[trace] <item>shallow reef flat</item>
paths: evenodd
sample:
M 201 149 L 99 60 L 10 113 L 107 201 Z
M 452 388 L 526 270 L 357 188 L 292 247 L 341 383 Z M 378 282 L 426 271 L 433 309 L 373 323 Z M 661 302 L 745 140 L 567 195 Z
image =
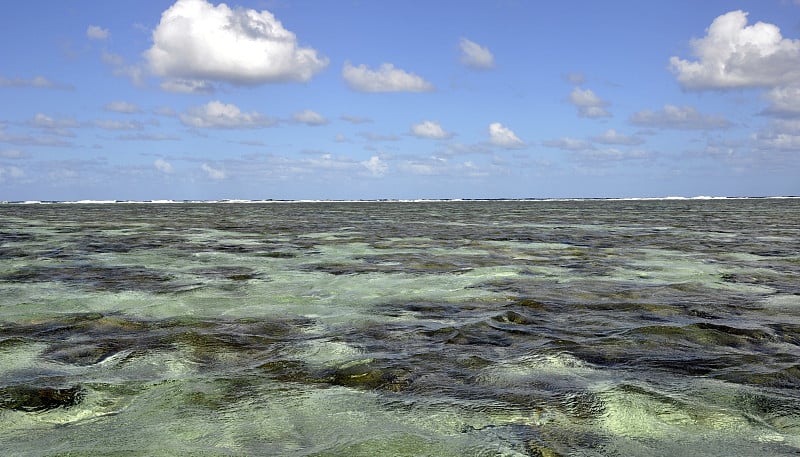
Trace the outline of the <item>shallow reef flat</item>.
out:
M 268 456 L 551 456 L 798 455 L 800 440 L 800 200 L 706 200 L 225 203 L 0 205 L 0 449 L 14 456 Z

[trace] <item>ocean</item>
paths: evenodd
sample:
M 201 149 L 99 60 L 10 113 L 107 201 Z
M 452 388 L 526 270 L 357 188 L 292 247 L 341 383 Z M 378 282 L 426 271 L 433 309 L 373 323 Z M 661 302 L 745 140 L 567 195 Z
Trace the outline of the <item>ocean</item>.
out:
M 800 199 L 657 199 L 653 200 L 337 202 L 201 202 L 0 204 L 0 454 L 14 456 L 791 456 L 800 455 Z

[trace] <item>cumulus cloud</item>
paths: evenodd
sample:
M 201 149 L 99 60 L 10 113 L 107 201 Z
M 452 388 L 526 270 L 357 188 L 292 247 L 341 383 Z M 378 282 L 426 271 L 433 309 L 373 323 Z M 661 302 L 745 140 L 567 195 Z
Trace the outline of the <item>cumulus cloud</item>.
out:
M 353 66 L 350 62 L 345 62 L 342 72 L 342 75 L 349 87 L 354 90 L 362 92 L 428 92 L 434 90 L 434 86 L 419 76 L 394 67 L 392 63 L 384 63 L 376 70 L 369 69 L 366 65 Z
M 216 180 L 221 180 L 226 178 L 226 174 L 223 170 L 214 168 L 204 162 L 201 166 L 201 169 L 206 173 L 209 178 Z
M 753 138 L 760 149 L 787 151 L 795 152 L 800 150 L 800 119 L 778 119 L 771 122 L 770 125 L 755 134 Z
M 692 130 L 719 129 L 728 128 L 731 124 L 724 116 L 718 115 L 704 115 L 698 112 L 694 107 L 688 106 L 677 106 L 668 104 L 662 109 L 657 111 L 645 110 L 634 113 L 630 118 L 630 122 L 636 125 L 657 128 Z
M 315 49 L 300 46 L 294 33 L 287 31 L 271 12 L 242 8 L 232 9 L 224 3 L 215 6 L 205 0 L 178 0 L 162 14 L 160 22 L 152 34 L 153 46 L 143 54 L 153 73 L 164 78 L 184 81 L 183 87 L 187 87 L 185 81 L 224 82 L 236 85 L 254 85 L 273 82 L 308 81 L 328 64 L 328 59 L 319 55 Z
M 613 129 L 609 129 L 599 136 L 592 137 L 592 141 L 603 144 L 618 145 L 638 145 L 644 142 L 642 138 L 635 136 L 630 136 L 620 133 Z
M 514 132 L 500 123 L 495 122 L 489 125 L 489 129 L 490 143 L 494 145 L 509 149 L 514 149 L 523 148 L 527 145 L 519 138 L 518 138 Z
M 168 174 L 173 172 L 173 166 L 168 162 L 160 158 L 154 161 L 154 167 L 159 171 Z
M 716 18 L 708 28 L 705 37 L 691 41 L 692 52 L 699 59 L 694 61 L 685 60 L 676 56 L 670 57 L 670 66 L 682 86 L 687 89 L 727 89 L 749 87 L 767 87 L 795 83 L 800 80 L 800 41 L 783 38 L 779 29 L 776 25 L 760 22 L 747 26 L 747 13 L 739 10 L 727 13 Z
M 371 175 L 376 176 L 383 176 L 388 170 L 388 164 L 379 157 L 377 156 L 372 156 L 369 160 L 360 162 L 360 164 L 368 170 Z
M 170 79 L 163 81 L 160 85 L 161 89 L 168 92 L 202 94 L 209 94 L 216 91 L 214 84 L 208 81 L 178 79 Z
M 37 76 L 31 79 L 18 78 L 8 79 L 0 75 L 0 87 L 17 87 L 24 88 L 22 87 L 42 88 L 66 90 L 73 90 L 75 86 L 55 82 L 41 76 Z
M 86 31 L 86 35 L 89 39 L 98 40 L 105 40 L 109 35 L 109 29 L 104 29 L 99 26 L 95 25 L 89 25 Z
M 447 139 L 453 137 L 453 134 L 444 130 L 439 123 L 427 120 L 411 126 L 411 134 L 419 138 L 438 139 Z
M 604 108 L 610 104 L 599 97 L 590 89 L 583 90 L 577 87 L 570 93 L 569 100 L 578 110 L 579 117 L 590 118 L 596 118 L 611 117 L 611 114 Z
M 301 123 L 312 126 L 318 126 L 327 124 L 330 122 L 325 117 L 311 110 L 303 110 L 305 111 L 294 113 L 292 119 L 296 122 Z
M 266 127 L 274 125 L 277 121 L 276 120 L 265 116 L 257 112 L 246 113 L 241 111 L 238 107 L 232 104 L 227 104 L 217 101 L 212 101 L 205 105 L 191 108 L 179 116 L 182 123 L 190 127 L 203 128 L 220 128 L 237 129 Z
M 490 69 L 494 67 L 494 57 L 487 47 L 482 46 L 466 38 L 461 38 L 459 44 L 461 52 L 461 63 L 471 68 L 478 69 Z
M 132 103 L 121 101 L 114 101 L 104 105 L 103 108 L 107 111 L 130 114 L 142 112 L 138 105 Z

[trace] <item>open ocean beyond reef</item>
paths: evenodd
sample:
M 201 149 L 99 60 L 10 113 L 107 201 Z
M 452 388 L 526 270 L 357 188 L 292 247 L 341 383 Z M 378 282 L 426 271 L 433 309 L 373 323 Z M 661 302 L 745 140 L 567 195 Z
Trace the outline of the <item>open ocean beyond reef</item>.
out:
M 800 199 L 727 199 L 723 200 L 648 200 L 48 204 L 0 204 L 0 455 L 9 456 L 795 456 L 800 455 Z

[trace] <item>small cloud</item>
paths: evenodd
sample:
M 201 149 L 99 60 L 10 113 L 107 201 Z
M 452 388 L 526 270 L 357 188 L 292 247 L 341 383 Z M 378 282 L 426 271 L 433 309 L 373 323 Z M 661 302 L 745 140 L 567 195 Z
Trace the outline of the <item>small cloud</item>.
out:
M 475 69 L 489 69 L 493 68 L 495 64 L 493 55 L 488 48 L 480 45 L 466 38 L 460 38 L 459 45 L 461 52 L 461 63 L 468 67 Z
M 86 31 L 86 35 L 89 39 L 96 40 L 103 40 L 107 39 L 109 35 L 109 29 L 104 29 L 99 26 L 94 25 L 90 25 Z
M 70 119 L 56 119 L 41 113 L 37 113 L 34 118 L 28 121 L 27 124 L 33 127 L 48 129 L 58 129 L 75 128 L 80 125 L 77 121 Z
M 412 125 L 411 128 L 411 134 L 419 138 L 436 139 L 440 140 L 445 139 L 452 138 L 453 134 L 444 130 L 441 125 L 436 122 L 426 120 L 421 123 Z
M 167 79 L 160 84 L 161 89 L 168 92 L 194 94 L 210 94 L 216 92 L 216 87 L 209 81 L 185 79 Z
M 369 118 L 364 117 L 360 117 L 348 115 L 344 114 L 340 116 L 340 119 L 353 124 L 358 124 L 369 123 L 373 122 L 373 120 Z
M 346 62 L 343 68 L 342 75 L 349 87 L 354 90 L 362 92 L 429 92 L 434 90 L 434 86 L 419 76 L 394 67 L 391 63 L 384 63 L 376 70 L 369 69 L 366 65 L 352 66 L 350 62 Z
M 95 120 L 93 123 L 94 126 L 105 130 L 140 130 L 144 129 L 144 125 L 140 122 L 136 121 L 129 121 L 107 120 Z
M 268 10 L 258 11 L 241 7 L 231 9 L 224 2 L 216 5 L 205 0 L 177 0 L 173 5 L 162 13 L 160 22 L 152 33 L 153 46 L 143 54 L 153 74 L 169 79 L 188 80 L 206 83 L 215 82 L 225 82 L 236 85 L 253 85 L 278 82 L 307 81 L 328 65 L 328 58 L 320 57 L 315 49 L 300 46 L 294 33 L 284 28 L 282 23 Z
M 688 106 L 679 107 L 674 105 L 665 105 L 663 109 L 657 111 L 645 110 L 634 113 L 630 118 L 630 122 L 640 126 L 667 129 L 697 130 L 722 129 L 730 127 L 731 123 L 720 115 L 704 115 L 698 112 L 694 107 Z
M 163 173 L 169 174 L 173 172 L 173 166 L 168 162 L 160 158 L 154 161 L 154 167 L 159 171 Z
M 564 137 L 559 139 L 543 141 L 542 144 L 547 147 L 555 148 L 564 150 L 573 151 L 589 150 L 593 148 L 592 144 L 584 140 L 567 137 Z
M 761 113 L 766 115 L 783 118 L 800 118 L 800 86 L 793 87 L 775 87 L 763 96 L 772 103 Z
M 311 110 L 303 110 L 305 111 L 294 113 L 292 119 L 296 122 L 305 124 L 311 126 L 318 126 L 327 124 L 330 122 L 325 117 Z
M 135 134 L 120 135 L 116 138 L 119 140 L 128 141 L 175 141 L 180 139 L 178 136 L 166 134 L 150 134 L 139 133 Z
M 132 103 L 121 101 L 114 101 L 103 106 L 103 108 L 107 111 L 130 114 L 142 112 L 138 105 Z
M 564 79 L 571 84 L 577 86 L 584 84 L 586 79 L 584 74 L 579 72 L 571 72 L 573 73 L 568 73 L 564 75 Z
M 226 174 L 223 170 L 214 168 L 205 163 L 200 166 L 202 170 L 207 173 L 208 177 L 214 180 L 221 180 L 226 178 Z
M 42 76 L 37 76 L 31 79 L 16 78 L 12 79 L 8 79 L 0 75 L 0 87 L 16 87 L 21 88 L 25 87 L 54 89 L 67 90 L 74 90 L 74 86 L 71 85 L 54 82 Z
M 0 150 L 0 158 L 9 159 L 21 159 L 31 157 L 27 152 L 11 149 L 13 150 Z
M 592 91 L 588 89 L 584 90 L 576 87 L 570 94 L 569 100 L 578 110 L 579 117 L 590 118 L 596 118 L 611 117 L 611 114 L 604 108 L 610 104 L 599 97 Z
M 490 143 L 494 145 L 509 149 L 517 149 L 527 147 L 521 139 L 517 137 L 513 131 L 496 122 L 489 125 L 489 129 Z
M 592 141 L 603 144 L 620 145 L 638 145 L 644 143 L 644 139 L 634 136 L 628 136 L 618 132 L 613 129 L 609 129 L 599 136 L 592 137 Z
M 366 168 L 373 176 L 383 176 L 388 170 L 388 164 L 379 157 L 377 156 L 372 156 L 369 160 L 360 162 L 360 164 Z
M 162 116 L 170 117 L 174 117 L 178 115 L 177 114 L 175 110 L 169 107 L 165 106 L 162 106 L 157 108 L 152 112 L 155 114 Z
M 24 171 L 20 168 L 15 166 L 7 166 L 3 167 L 0 167 L 0 182 L 3 182 L 10 178 L 13 179 L 18 179 L 24 177 L 25 175 Z
M 370 141 L 398 141 L 401 139 L 396 135 L 379 134 L 372 132 L 362 132 L 358 134 L 358 135 Z
M 189 127 L 204 128 L 215 128 L 238 129 L 268 127 L 276 124 L 276 120 L 265 116 L 257 112 L 246 113 L 241 111 L 238 107 L 232 104 L 227 104 L 217 101 L 213 101 L 201 106 L 192 108 L 180 115 L 181 122 Z
M 129 65 L 122 56 L 105 51 L 103 51 L 101 57 L 102 61 L 111 67 L 114 76 L 122 77 L 126 77 L 130 79 L 131 83 L 138 87 L 142 87 L 145 85 L 144 78 L 144 71 L 140 65 Z
M 340 133 L 337 133 L 334 139 L 337 143 L 340 143 L 349 142 L 349 139 L 344 135 Z

